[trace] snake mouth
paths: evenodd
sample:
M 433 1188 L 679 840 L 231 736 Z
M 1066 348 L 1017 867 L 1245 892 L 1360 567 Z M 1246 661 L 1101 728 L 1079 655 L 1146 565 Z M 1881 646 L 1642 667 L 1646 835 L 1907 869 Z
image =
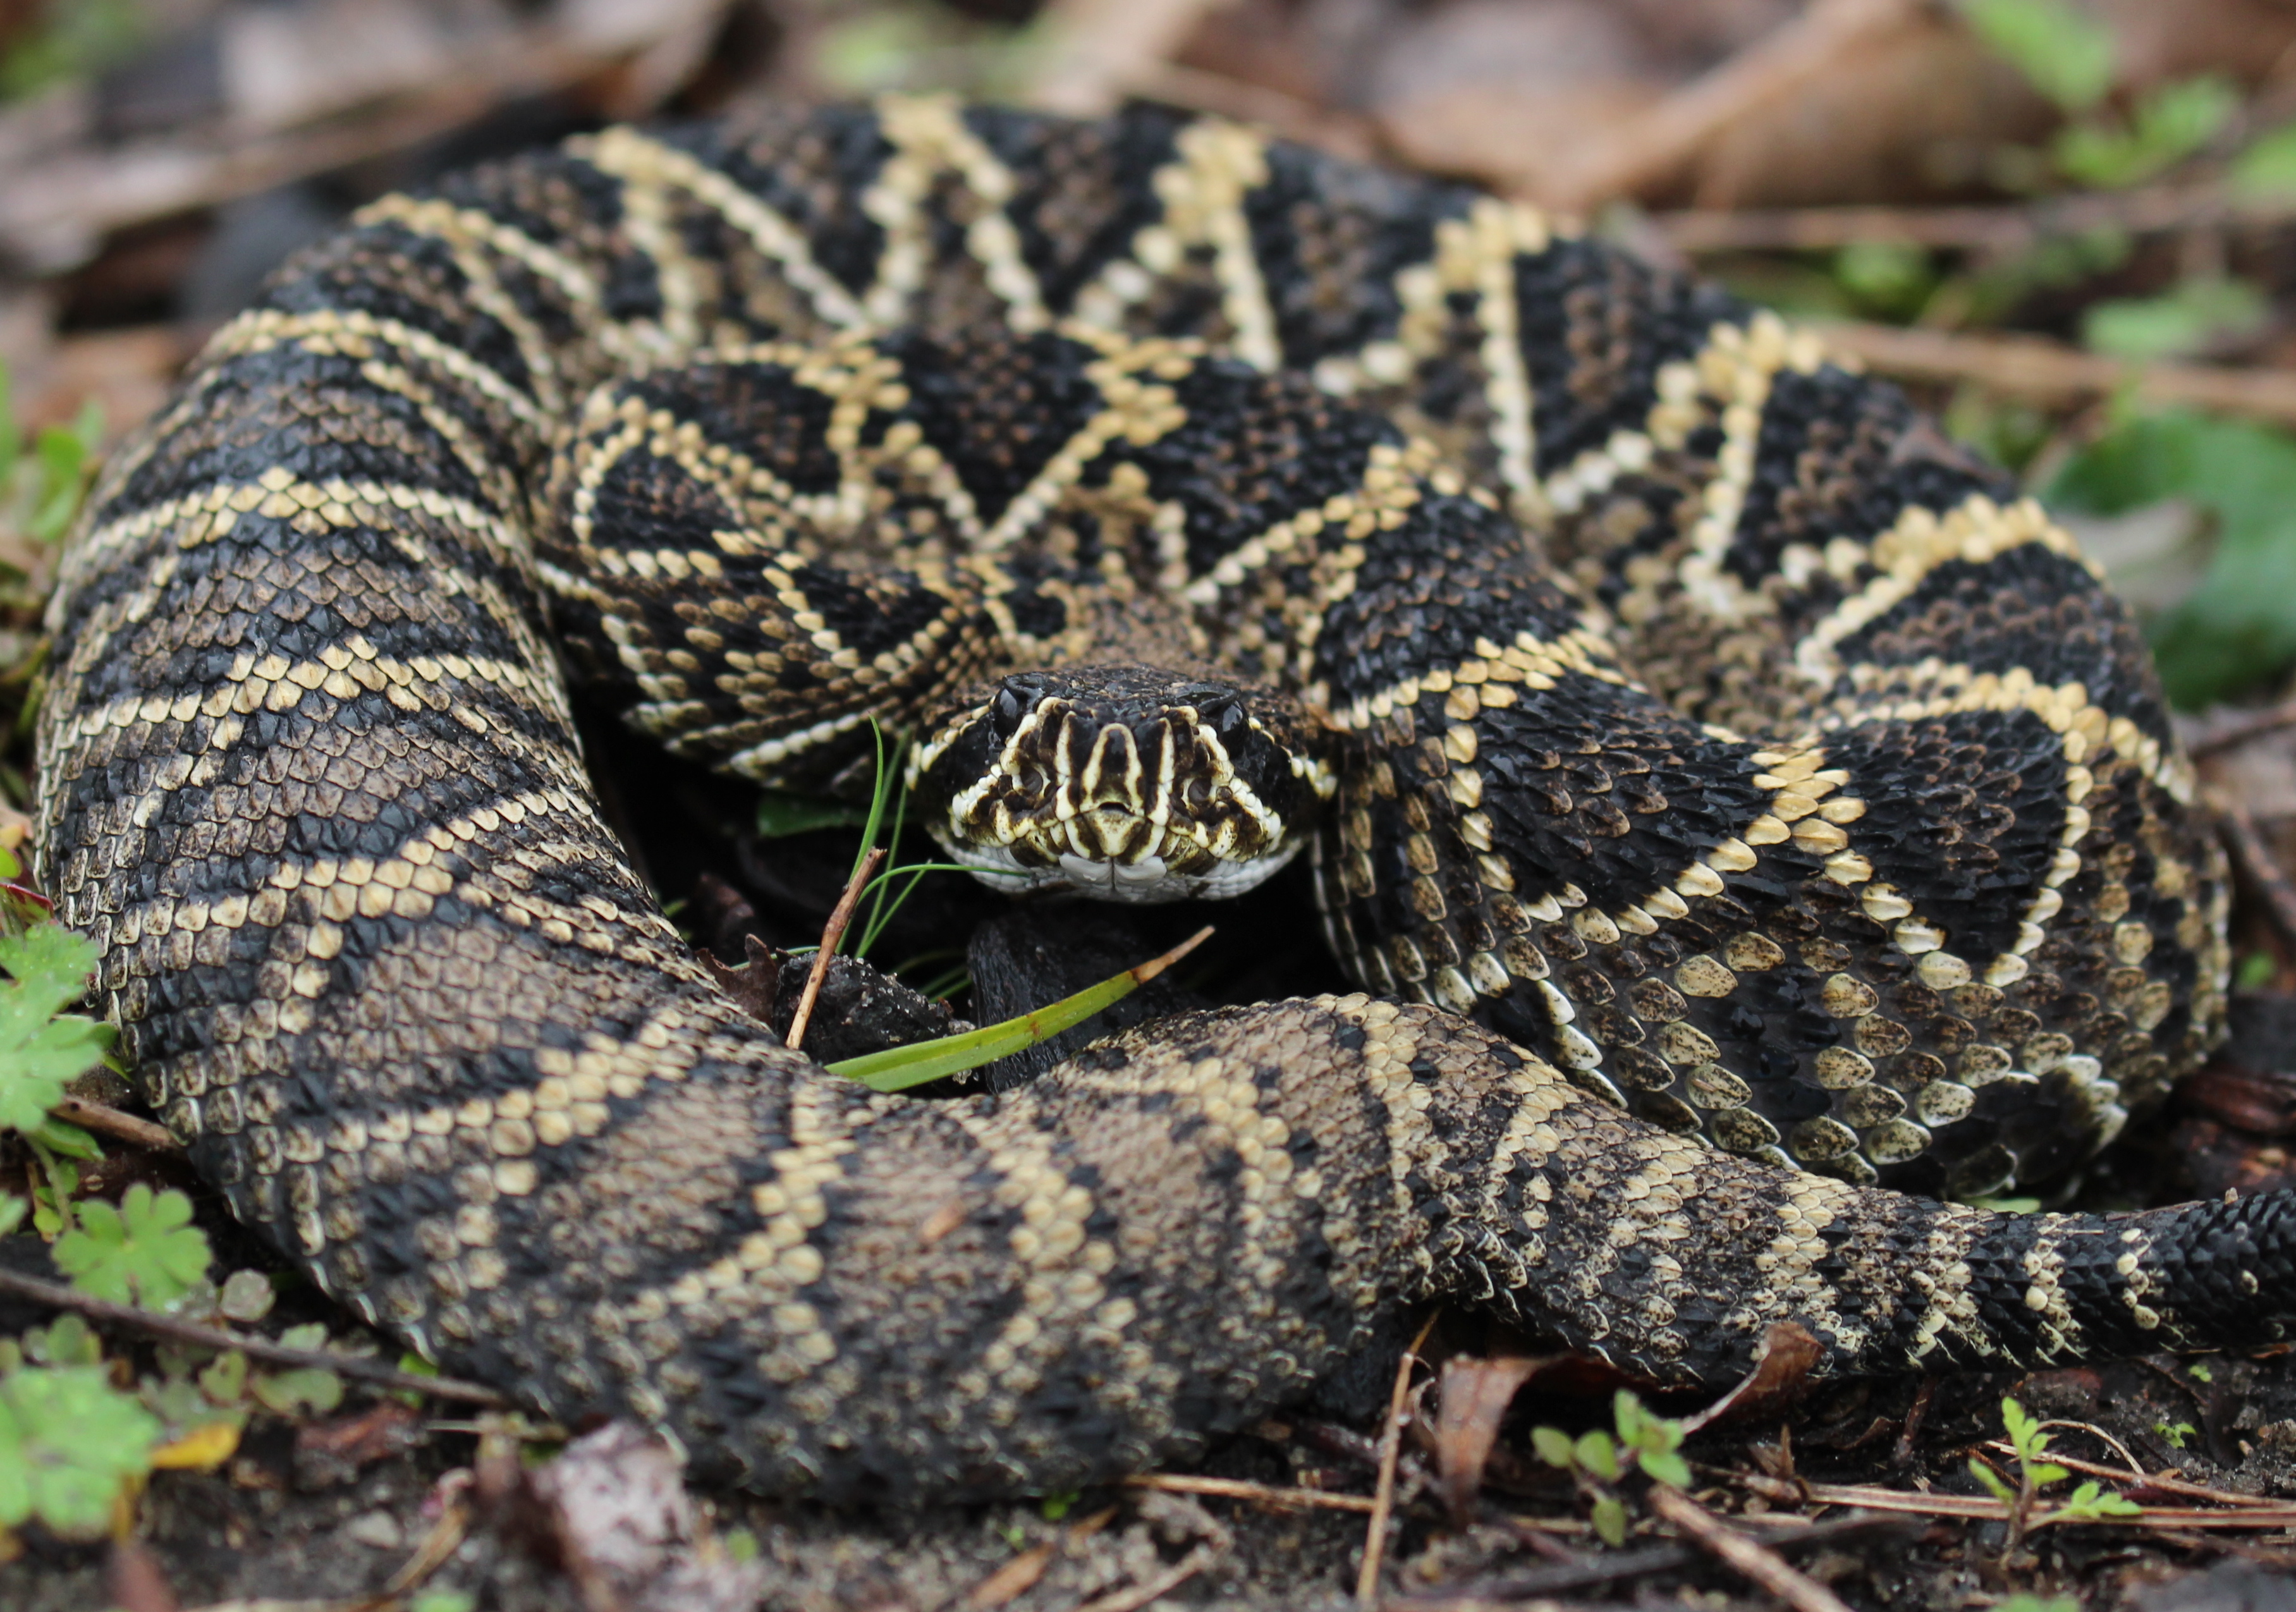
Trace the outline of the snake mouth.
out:
M 925 823 L 949 856 L 991 887 L 1010 892 L 1065 888 L 1103 899 L 1136 903 L 1234 896 L 1258 886 L 1298 855 L 1334 784 L 1331 769 L 1304 746 L 1307 728 L 1278 697 L 1129 667 L 1092 667 L 1016 675 L 944 722 L 912 760 L 911 779 Z
M 1186 847 L 1174 858 L 1152 851 L 1128 860 L 1094 857 L 1070 851 L 1057 852 L 1041 863 L 1024 859 L 1024 855 L 1045 855 L 1041 847 L 964 844 L 935 832 L 949 859 L 968 868 L 981 883 L 1009 895 L 1063 888 L 1100 899 L 1136 904 L 1152 904 L 1186 899 L 1224 899 L 1247 893 L 1289 863 L 1306 842 L 1300 836 L 1270 853 L 1241 862 L 1188 855 Z

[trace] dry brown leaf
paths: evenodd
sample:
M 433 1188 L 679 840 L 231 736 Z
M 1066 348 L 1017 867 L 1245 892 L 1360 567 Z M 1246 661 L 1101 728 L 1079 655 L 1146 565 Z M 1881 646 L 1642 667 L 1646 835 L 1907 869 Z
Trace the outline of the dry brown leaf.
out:
M 384 1401 L 360 1413 L 304 1425 L 297 1428 L 293 1460 L 298 1486 L 316 1488 L 350 1483 L 363 1468 L 406 1452 L 421 1440 L 423 1420 L 422 1412 L 395 1401 Z
M 1722 1397 L 1680 1423 L 1685 1436 L 1718 1423 L 1757 1420 L 1775 1414 L 1800 1397 L 1811 1370 L 1824 1354 L 1824 1346 L 1796 1322 L 1774 1322 L 1767 1332 L 1750 1373 Z
M 1441 1493 L 1456 1525 L 1463 1527 L 1472 1522 L 1476 1496 L 1505 1415 L 1518 1390 L 1547 1362 L 1547 1357 L 1507 1357 L 1483 1359 L 1460 1355 L 1447 1359 L 1442 1366 L 1438 1412 L 1433 1430 Z

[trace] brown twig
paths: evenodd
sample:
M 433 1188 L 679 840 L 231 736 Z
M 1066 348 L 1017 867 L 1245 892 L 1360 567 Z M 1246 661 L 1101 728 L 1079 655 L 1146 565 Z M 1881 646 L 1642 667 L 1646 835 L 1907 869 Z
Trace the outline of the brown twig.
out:
M 1149 1474 L 1125 1479 L 1127 1486 L 1236 1499 L 1273 1505 L 1367 1513 L 1376 1508 L 1374 1498 L 1297 1487 L 1286 1487 L 1232 1479 L 1181 1475 Z
M 2296 884 L 2281 866 L 2251 813 L 2245 805 L 2216 792 L 2211 803 L 2218 812 L 2222 835 L 2237 870 L 2262 899 L 2265 914 L 2288 955 L 2296 956 Z
M 1921 1430 L 1934 1399 L 1938 1379 L 1925 1376 L 1921 1380 L 1893 1449 L 1892 1466 L 1903 1469 L 1912 1462 Z
M 456 1552 L 467 1534 L 472 1511 L 465 1493 L 455 1493 L 414 1553 L 393 1573 L 379 1600 L 391 1600 L 422 1584 Z
M 1040 1580 L 1059 1551 L 1056 1542 L 1046 1542 L 1013 1557 L 977 1583 L 966 1595 L 963 1604 L 968 1612 L 991 1612 L 1033 1587 Z
M 1792 20 L 1625 125 L 1616 137 L 1595 143 L 1585 158 L 1562 172 L 1559 192 L 1539 198 L 1559 207 L 1581 209 L 1634 192 L 1683 168 L 1728 129 L 1759 110 L 1789 98 L 1833 69 L 1847 53 L 1917 18 L 1918 7 L 1909 0 L 1817 0 Z
M 324 1369 L 384 1388 L 423 1394 L 433 1398 L 502 1408 L 512 1403 L 504 1395 L 483 1385 L 445 1377 L 435 1378 L 407 1373 L 360 1357 L 324 1350 L 298 1348 L 92 1297 L 63 1286 L 0 1268 L 0 1291 L 83 1315 L 93 1321 L 110 1322 L 200 1346 L 239 1351 L 250 1359 L 290 1367 Z
M 2296 217 L 2296 200 L 2284 196 L 2239 197 L 2213 183 L 2052 197 L 2021 205 L 1910 208 L 1850 206 L 1739 210 L 1696 209 L 1653 215 L 1649 225 L 1677 250 L 1691 254 L 1741 251 L 1827 250 L 1863 243 L 1888 243 L 1940 249 L 2012 250 L 2046 241 L 2107 228 L 2134 233 L 2158 233 L 2225 223 L 2275 223 Z
M 182 1145 L 164 1126 L 102 1104 L 67 1096 L 50 1107 L 51 1116 L 85 1129 L 146 1149 L 172 1151 L 180 1150 Z
M 660 5 L 664 24 L 652 37 L 620 45 L 584 39 L 572 30 L 547 23 L 506 32 L 468 53 L 449 74 L 427 84 L 403 86 L 404 94 L 368 115 L 346 117 L 237 139 L 210 141 L 175 135 L 91 155 L 48 154 L 0 192 L 0 248 L 51 272 L 84 260 L 108 233 L 158 217 L 217 204 L 321 172 L 406 150 L 449 132 L 508 100 L 572 86 L 670 37 L 673 8 Z M 640 105 L 623 110 L 626 117 L 652 109 Z
M 1210 1543 L 1197 1545 L 1186 1557 L 1156 1577 L 1083 1603 L 1073 1608 L 1073 1612 L 1136 1612 L 1208 1567 L 1218 1559 L 1218 1551 Z
M 1847 1604 L 1824 1585 L 1793 1567 L 1771 1548 L 1728 1527 L 1683 1493 L 1659 1484 L 1650 1490 L 1648 1502 L 1655 1514 L 1752 1583 L 1800 1612 L 1851 1612 Z
M 2255 740 L 2296 725 L 2296 700 L 2285 700 L 2269 707 L 2242 712 L 2193 737 L 2187 744 L 2188 754 L 2196 761 L 2241 747 Z
M 862 858 L 826 922 L 820 945 L 791 1019 L 786 1044 L 791 1051 L 799 1051 L 831 961 L 849 927 L 862 894 L 887 854 L 882 847 L 873 847 Z
M 1447 1612 L 1450 1608 L 1484 1608 L 1496 1602 L 1546 1598 L 1681 1569 L 1700 1559 L 1698 1551 L 1679 1544 L 1658 1544 L 1556 1561 L 1442 1592 L 1406 1597 L 1390 1604 L 1393 1612 Z M 1814 1524 L 1792 1521 L 1761 1542 L 1772 1550 L 1800 1549 L 1877 1534 L 1917 1530 L 1921 1526 L 1895 1518 L 1854 1515 Z
M 1932 1517 L 1992 1521 L 2004 1520 L 2008 1511 L 2000 1502 L 1989 1496 L 1919 1493 L 1870 1485 L 1789 1483 L 1742 1473 L 1737 1480 L 1752 1493 L 1797 1504 L 1836 1505 Z M 2182 1528 L 2241 1530 L 2296 1528 L 2296 1504 L 2276 1502 L 2262 1506 L 2220 1510 L 2194 1508 L 2146 1507 L 2142 1515 L 2097 1519 L 2099 1524 L 2157 1531 Z
M 1844 321 L 1811 322 L 1834 354 L 1857 359 L 1876 372 L 1929 382 L 1971 382 L 1996 391 L 2058 405 L 2129 389 L 2150 403 L 2179 404 L 2296 424 L 2296 376 L 2283 371 L 2164 363 L 2137 364 L 2086 353 L 2043 338 L 2021 335 L 1977 335 Z
M 1390 1403 L 1379 1443 L 1378 1477 L 1357 1588 L 1357 1602 L 1365 1608 L 1376 1608 L 1379 1598 L 1378 1587 L 1388 1526 L 1392 1510 L 1403 1422 L 1409 1400 L 1413 1369 L 1418 1362 L 1418 1354 L 1440 1313 L 1439 1308 L 1431 1313 L 1408 1347 L 1399 1357 Z
M 2080 1475 L 2102 1477 L 2164 1493 L 2210 1501 L 2225 1506 L 2257 1509 L 2285 1509 L 2285 1503 L 2266 1496 L 2242 1493 L 2192 1483 L 2168 1474 L 2153 1475 L 2136 1469 L 2116 1468 L 2066 1455 L 2052 1449 L 2046 1460 Z M 2012 1457 L 2017 1454 L 2013 1445 L 2004 1440 L 1989 1441 L 1984 1447 Z M 2043 1427 L 2086 1424 L 2044 1423 Z

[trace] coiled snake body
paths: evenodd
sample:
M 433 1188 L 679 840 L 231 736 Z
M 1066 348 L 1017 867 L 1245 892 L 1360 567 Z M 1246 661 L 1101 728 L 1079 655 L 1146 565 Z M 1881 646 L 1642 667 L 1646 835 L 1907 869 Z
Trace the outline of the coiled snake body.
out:
M 378 204 L 287 266 L 107 472 L 56 593 L 54 683 L 42 717 L 38 849 L 62 918 L 101 943 L 100 988 L 157 1106 L 205 1174 L 329 1290 L 439 1358 L 564 1417 L 625 1411 L 671 1429 L 715 1471 L 782 1493 L 902 1494 L 1069 1485 L 1179 1454 L 1302 1389 L 1399 1304 L 1440 1295 L 1483 1305 L 1664 1382 L 1727 1380 L 1775 1320 L 1808 1326 L 1836 1373 L 2055 1361 L 2279 1338 L 2296 1316 L 2296 1218 L 2278 1196 L 2120 1216 L 2007 1216 L 1888 1190 L 1976 1194 L 2063 1174 L 2203 1051 L 2221 1015 L 2223 880 L 2138 636 L 2064 536 L 1908 410 L 1773 320 L 1491 200 L 1146 110 L 1086 125 L 926 100 L 591 137 Z M 580 672 L 673 747 L 783 783 L 834 776 L 872 715 L 925 724 L 919 786 L 947 798 L 943 836 L 1024 882 L 1047 863 L 1221 886 L 1218 855 L 1280 857 L 1312 837 L 1327 925 L 1370 995 L 1266 1004 L 1162 1021 L 1097 1045 L 1021 1091 L 939 1103 L 871 1095 L 789 1051 L 720 994 L 634 874 L 592 803 L 551 634 Z M 1167 715 L 1133 723 L 1001 694 L 1082 679 Z

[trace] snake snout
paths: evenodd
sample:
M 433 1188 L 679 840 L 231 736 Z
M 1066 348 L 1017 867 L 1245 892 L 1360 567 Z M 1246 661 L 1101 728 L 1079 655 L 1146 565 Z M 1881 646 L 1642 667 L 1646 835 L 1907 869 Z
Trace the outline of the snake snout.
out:
M 912 774 L 926 821 L 949 854 L 993 886 L 1014 890 L 1064 885 L 1119 900 L 1152 901 L 1238 894 L 1265 879 L 1297 854 L 1329 789 L 1330 771 L 1306 746 L 1312 729 L 1285 697 L 1235 684 L 1192 679 L 1128 664 L 1017 674 L 972 693 L 922 747 Z

